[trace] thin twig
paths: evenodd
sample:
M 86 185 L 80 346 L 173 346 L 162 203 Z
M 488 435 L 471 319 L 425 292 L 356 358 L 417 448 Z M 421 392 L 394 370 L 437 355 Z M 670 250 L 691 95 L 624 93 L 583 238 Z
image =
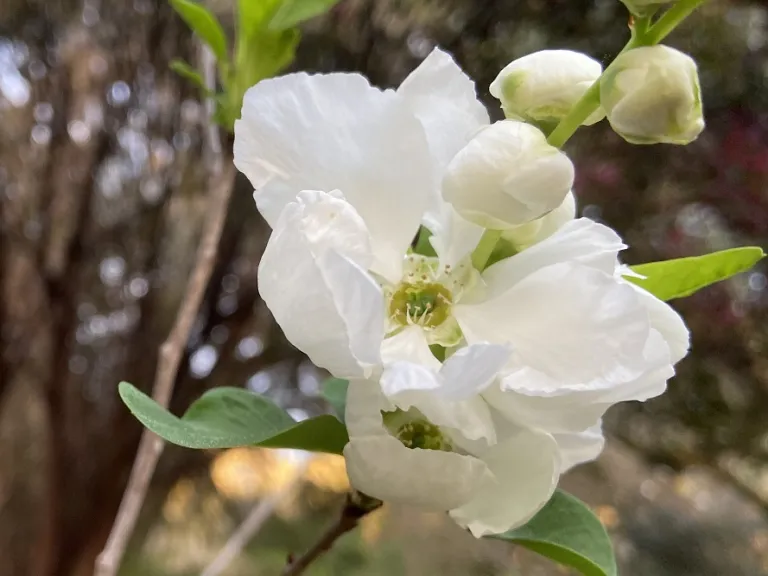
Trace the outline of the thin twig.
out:
M 167 407 L 172 394 L 181 359 L 209 281 L 212 271 L 233 188 L 235 171 L 231 161 L 224 159 L 218 131 L 212 119 L 212 106 L 208 104 L 206 139 L 209 168 L 209 193 L 207 213 L 193 271 L 189 279 L 184 296 L 173 327 L 166 341 L 161 345 L 152 393 L 153 399 L 162 406 Z M 148 430 L 144 430 L 127 486 L 114 524 L 105 547 L 97 559 L 94 576 L 115 576 L 135 525 L 149 486 L 150 481 L 164 446 L 163 441 Z M 201 59 L 206 78 L 213 85 L 215 81 L 215 60 L 209 50 L 203 46 Z
M 249 543 L 272 515 L 278 504 L 296 489 L 312 457 L 312 455 L 299 465 L 295 472 L 294 477 L 280 490 L 259 502 L 252 510 L 243 522 L 231 536 L 214 560 L 202 571 L 201 576 L 219 576 L 240 553 L 245 546 Z
M 337 540 L 346 533 L 356 528 L 362 518 L 380 507 L 382 502 L 356 492 L 352 492 L 348 495 L 346 503 L 336 523 L 328 529 L 314 546 L 298 559 L 290 561 L 282 573 L 282 576 L 296 576 L 303 574 L 310 564 L 329 551 Z

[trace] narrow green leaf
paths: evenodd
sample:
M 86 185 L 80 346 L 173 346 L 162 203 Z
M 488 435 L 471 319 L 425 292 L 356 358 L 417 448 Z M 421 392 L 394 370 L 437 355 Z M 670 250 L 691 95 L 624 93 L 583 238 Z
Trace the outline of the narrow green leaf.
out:
M 632 266 L 631 269 L 646 278 L 624 277 L 629 281 L 643 288 L 660 299 L 665 301 L 690 295 L 703 288 L 747 270 L 766 255 L 760 247 L 742 247 L 712 253 L 707 255 L 655 262 Z
M 311 451 L 341 454 L 349 438 L 345 428 L 334 416 L 324 415 L 297 423 L 291 416 L 268 399 L 240 388 L 221 387 L 209 391 L 191 405 L 182 418 L 176 417 L 129 383 L 121 382 L 118 388 L 121 398 L 138 420 L 157 435 L 174 444 L 190 448 L 206 449 L 256 445 L 275 448 L 291 448 Z
M 284 0 L 282 4 L 270 21 L 269 28 L 273 30 L 285 30 L 293 27 L 307 20 L 320 15 L 331 9 L 340 0 Z
M 188 80 L 204 91 L 207 91 L 202 75 L 185 61 L 178 59 L 173 59 L 169 65 L 170 69 L 180 76 Z
M 333 408 L 338 417 L 341 422 L 345 422 L 345 412 L 347 392 L 349 381 L 337 378 L 329 378 L 322 384 L 322 396 Z
M 238 0 L 237 5 L 238 33 L 246 38 L 251 35 L 256 31 L 262 29 L 266 29 L 269 21 L 279 8 L 282 0 Z
M 610 539 L 601 523 L 588 507 L 575 497 L 558 490 L 540 512 L 524 526 L 492 537 L 516 543 L 556 562 L 575 569 L 585 576 L 617 576 L 617 568 Z
M 176 11 L 187 24 L 211 49 L 219 62 L 226 62 L 228 61 L 226 36 L 220 24 L 214 15 L 204 5 L 188 0 L 170 0 L 171 4 Z

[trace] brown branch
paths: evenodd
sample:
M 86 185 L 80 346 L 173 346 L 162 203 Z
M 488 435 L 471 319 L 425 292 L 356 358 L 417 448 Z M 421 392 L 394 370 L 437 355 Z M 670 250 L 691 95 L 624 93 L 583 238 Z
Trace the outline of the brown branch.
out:
M 295 560 L 291 560 L 282 573 L 282 576 L 297 576 L 304 573 L 307 568 L 316 560 L 331 549 L 334 544 L 340 537 L 356 528 L 362 518 L 382 506 L 382 502 L 364 495 L 358 492 L 352 492 L 348 496 L 344 507 L 336 523 L 329 528 L 315 545 L 303 555 Z
M 204 297 L 215 261 L 234 183 L 235 169 L 230 159 L 224 159 L 218 130 L 212 120 L 213 104 L 209 102 L 207 106 L 207 120 L 206 141 L 209 170 L 209 205 L 195 264 L 173 327 L 166 341 L 161 345 L 152 394 L 153 399 L 162 406 L 167 407 L 171 397 L 182 356 L 199 309 Z M 115 576 L 135 525 L 151 479 L 164 445 L 163 441 L 148 430 L 144 430 L 137 454 L 117 516 L 105 547 L 97 559 L 94 576 Z M 202 62 L 206 78 L 212 87 L 215 80 L 215 61 L 209 50 L 203 47 Z

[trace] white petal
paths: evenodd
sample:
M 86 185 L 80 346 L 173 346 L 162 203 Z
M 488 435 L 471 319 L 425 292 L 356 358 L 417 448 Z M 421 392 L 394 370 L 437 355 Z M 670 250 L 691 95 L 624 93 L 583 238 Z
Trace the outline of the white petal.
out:
M 432 156 L 435 180 L 438 185 L 446 167 L 450 161 L 481 127 L 489 123 L 488 113 L 482 103 L 477 99 L 474 82 L 464 73 L 449 54 L 436 48 L 427 57 L 404 81 L 397 91 L 424 127 Z M 427 225 L 440 214 L 442 202 L 439 187 L 435 187 L 427 217 Z
M 434 356 L 429 348 L 424 330 L 416 324 L 405 328 L 396 334 L 385 339 L 382 344 L 381 351 L 382 360 L 385 365 L 400 361 L 407 361 L 423 365 L 435 371 L 440 369 L 440 363 Z
M 557 444 L 553 437 L 547 434 L 531 430 L 521 429 L 518 433 L 506 440 L 491 447 L 482 457 L 493 475 L 488 478 L 472 500 L 460 508 L 451 510 L 450 515 L 462 526 L 469 528 L 474 536 L 479 537 L 490 534 L 500 533 L 524 524 L 544 506 L 554 492 L 559 478 L 560 468 L 559 452 Z
M 554 433 L 580 432 L 595 425 L 611 405 L 608 401 L 600 401 L 601 396 L 606 391 L 576 390 L 572 388 L 557 389 L 558 383 L 539 372 L 529 369 L 522 369 L 505 378 L 500 386 L 495 384 L 484 391 L 483 396 L 488 404 L 510 422 L 523 426 L 528 426 Z M 554 391 L 549 394 L 522 393 L 515 390 L 516 387 L 524 390 L 538 384 L 543 390 Z
M 409 505 L 436 511 L 446 511 L 463 505 L 475 494 L 488 472 L 486 465 L 479 459 L 450 452 L 407 448 L 393 437 L 353 437 L 344 449 L 347 471 L 351 484 L 361 492 L 384 501 Z
M 667 343 L 659 331 L 651 328 L 644 350 L 644 355 L 647 365 L 647 370 L 637 379 L 606 390 L 600 397 L 600 401 L 613 403 L 632 400 L 644 401 L 662 394 L 666 391 L 667 382 L 675 373 L 674 368 L 670 360 L 670 351 Z
M 442 428 L 449 428 L 455 433 L 450 436 L 460 439 L 475 440 L 484 439 L 491 443 L 495 442 L 496 437 L 492 419 L 487 405 L 478 395 L 458 401 L 447 399 L 437 392 L 441 386 L 441 380 L 435 372 L 423 366 L 408 362 L 398 362 L 387 367 L 381 376 L 381 389 L 388 400 L 402 410 L 407 410 L 412 407 L 416 408 L 432 423 Z
M 502 379 L 501 384 L 490 387 L 483 394 L 486 401 L 508 419 L 520 425 L 536 427 L 550 432 L 567 433 L 580 432 L 595 425 L 611 405 L 618 402 L 633 400 L 643 401 L 661 394 L 665 391 L 667 380 L 675 373 L 669 362 L 668 348 L 657 331 L 652 329 L 642 353 L 648 369 L 635 379 L 624 382 L 613 382 L 597 381 L 576 383 L 559 381 L 531 368 L 522 368 L 507 375 Z
M 511 351 L 508 346 L 482 343 L 464 347 L 447 359 L 440 370 L 441 381 L 440 394 L 447 398 L 456 399 L 466 399 L 479 393 L 492 384 L 500 371 L 510 359 Z
M 379 286 L 364 269 L 334 250 L 331 250 L 319 261 L 325 282 L 332 294 L 337 313 L 344 321 L 351 354 L 364 366 L 375 367 L 380 363 L 380 349 L 384 332 L 383 294 Z M 363 374 L 368 375 L 371 371 L 364 371 Z
M 685 357 L 690 347 L 690 339 L 689 332 L 682 318 L 672 307 L 636 285 L 631 284 L 636 290 L 649 315 L 651 326 L 660 332 L 669 347 L 671 364 L 675 364 Z
M 571 263 L 552 265 L 534 272 L 497 297 L 479 304 L 454 306 L 453 311 L 469 343 L 479 340 L 510 344 L 515 352 L 515 362 L 520 366 L 531 367 L 563 383 L 584 383 L 598 379 L 604 382 L 625 382 L 638 377 L 648 368 L 642 353 L 649 331 L 647 316 L 633 290 L 611 276 L 589 267 Z
M 581 218 L 566 223 L 552 236 L 509 258 L 492 265 L 482 274 L 488 289 L 487 298 L 495 297 L 537 270 L 556 263 L 575 262 L 598 269 L 608 274 L 613 274 L 617 263 L 618 252 L 626 247 L 619 236 L 610 228 L 586 218 Z
M 566 434 L 552 434 L 559 445 L 562 462 L 562 473 L 566 472 L 577 465 L 595 460 L 599 456 L 603 449 L 605 444 L 605 439 L 602 432 L 601 423 L 580 433 Z
M 394 282 L 398 280 L 402 257 L 415 235 L 436 184 L 434 178 L 430 153 L 423 128 L 400 96 L 391 91 L 381 91 L 371 86 L 363 76 L 356 74 L 309 75 L 298 73 L 260 82 L 245 94 L 241 119 L 235 123 L 234 164 L 249 177 L 257 192 L 255 196 L 259 210 L 273 227 L 283 207 L 305 189 L 330 191 L 338 188 L 364 219 L 371 234 L 375 260 L 372 268 Z
M 430 240 L 432 245 L 439 257 L 441 269 L 447 266 L 454 268 L 463 260 L 469 257 L 478 244 L 485 229 L 461 217 L 450 204 L 443 203 L 436 219 L 424 223 L 434 233 Z
M 624 382 L 612 382 L 596 381 L 580 383 L 561 382 L 533 369 L 523 368 L 509 374 L 502 379 L 501 384 L 490 387 L 482 393 L 486 401 L 508 419 L 520 425 L 533 426 L 554 433 L 577 433 L 595 425 L 611 405 L 618 402 L 633 400 L 643 401 L 661 394 L 665 391 L 667 380 L 675 373 L 669 362 L 668 348 L 658 332 L 652 329 L 643 352 L 648 369 L 637 378 Z
M 380 382 L 383 394 L 392 400 L 405 391 L 431 391 L 440 390 L 441 382 L 437 372 L 423 365 L 411 362 L 397 361 L 387 366 L 383 371 Z
M 396 407 L 384 395 L 378 382 L 374 380 L 350 380 L 347 394 L 345 412 L 345 421 L 350 437 L 385 436 L 390 435 L 383 424 L 381 411 L 393 411 Z
M 339 377 L 348 378 L 362 377 L 380 362 L 380 347 L 384 329 L 383 295 L 379 286 L 370 275 L 351 259 L 365 260 L 366 234 L 364 228 L 355 228 L 353 212 L 343 210 L 345 202 L 320 194 L 314 201 L 298 202 L 288 205 L 276 225 L 260 262 L 258 275 L 260 294 L 290 342 L 307 354 L 314 363 Z M 338 226 L 319 227 L 317 213 L 326 213 L 329 205 L 339 207 L 336 219 Z

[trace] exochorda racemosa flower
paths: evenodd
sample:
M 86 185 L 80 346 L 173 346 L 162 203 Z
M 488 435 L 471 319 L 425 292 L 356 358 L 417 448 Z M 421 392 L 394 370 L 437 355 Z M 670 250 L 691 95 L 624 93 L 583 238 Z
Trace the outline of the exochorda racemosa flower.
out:
M 561 473 L 582 462 L 593 459 L 602 449 L 603 440 L 599 424 L 581 433 L 551 433 L 508 420 L 476 393 L 495 381 L 510 355 L 509 347 L 487 344 L 477 344 L 461 348 L 437 370 L 411 362 L 396 362 L 386 367 L 379 381 L 351 381 L 348 393 L 346 419 L 351 439 L 344 452 L 351 481 L 358 489 L 386 501 L 395 501 L 432 510 L 447 511 L 458 524 L 469 529 L 476 536 L 498 533 L 525 523 L 548 501 L 557 485 Z
M 242 118 L 235 124 L 235 163 L 254 184 L 257 206 L 273 229 L 259 268 L 260 294 L 289 340 L 318 365 L 350 381 L 346 420 L 351 440 L 345 453 L 353 485 L 373 496 L 449 511 L 456 521 L 479 536 L 523 523 L 547 501 L 563 468 L 594 457 L 601 450 L 600 417 L 612 403 L 651 397 L 662 393 L 677 361 L 687 352 L 688 332 L 677 314 L 665 304 L 623 280 L 617 254 L 625 247 L 613 230 L 586 219 L 573 219 L 573 167 L 565 155 L 547 144 L 539 129 L 512 119 L 491 125 L 471 82 L 447 54 L 436 50 L 396 90 L 377 90 L 357 74 L 293 75 L 261 82 L 245 95 Z M 468 258 L 484 232 L 480 225 L 504 230 L 520 252 L 479 272 Z M 436 256 L 417 255 L 409 248 L 422 225 L 429 229 Z M 437 344 L 447 350 L 443 366 L 429 348 Z

